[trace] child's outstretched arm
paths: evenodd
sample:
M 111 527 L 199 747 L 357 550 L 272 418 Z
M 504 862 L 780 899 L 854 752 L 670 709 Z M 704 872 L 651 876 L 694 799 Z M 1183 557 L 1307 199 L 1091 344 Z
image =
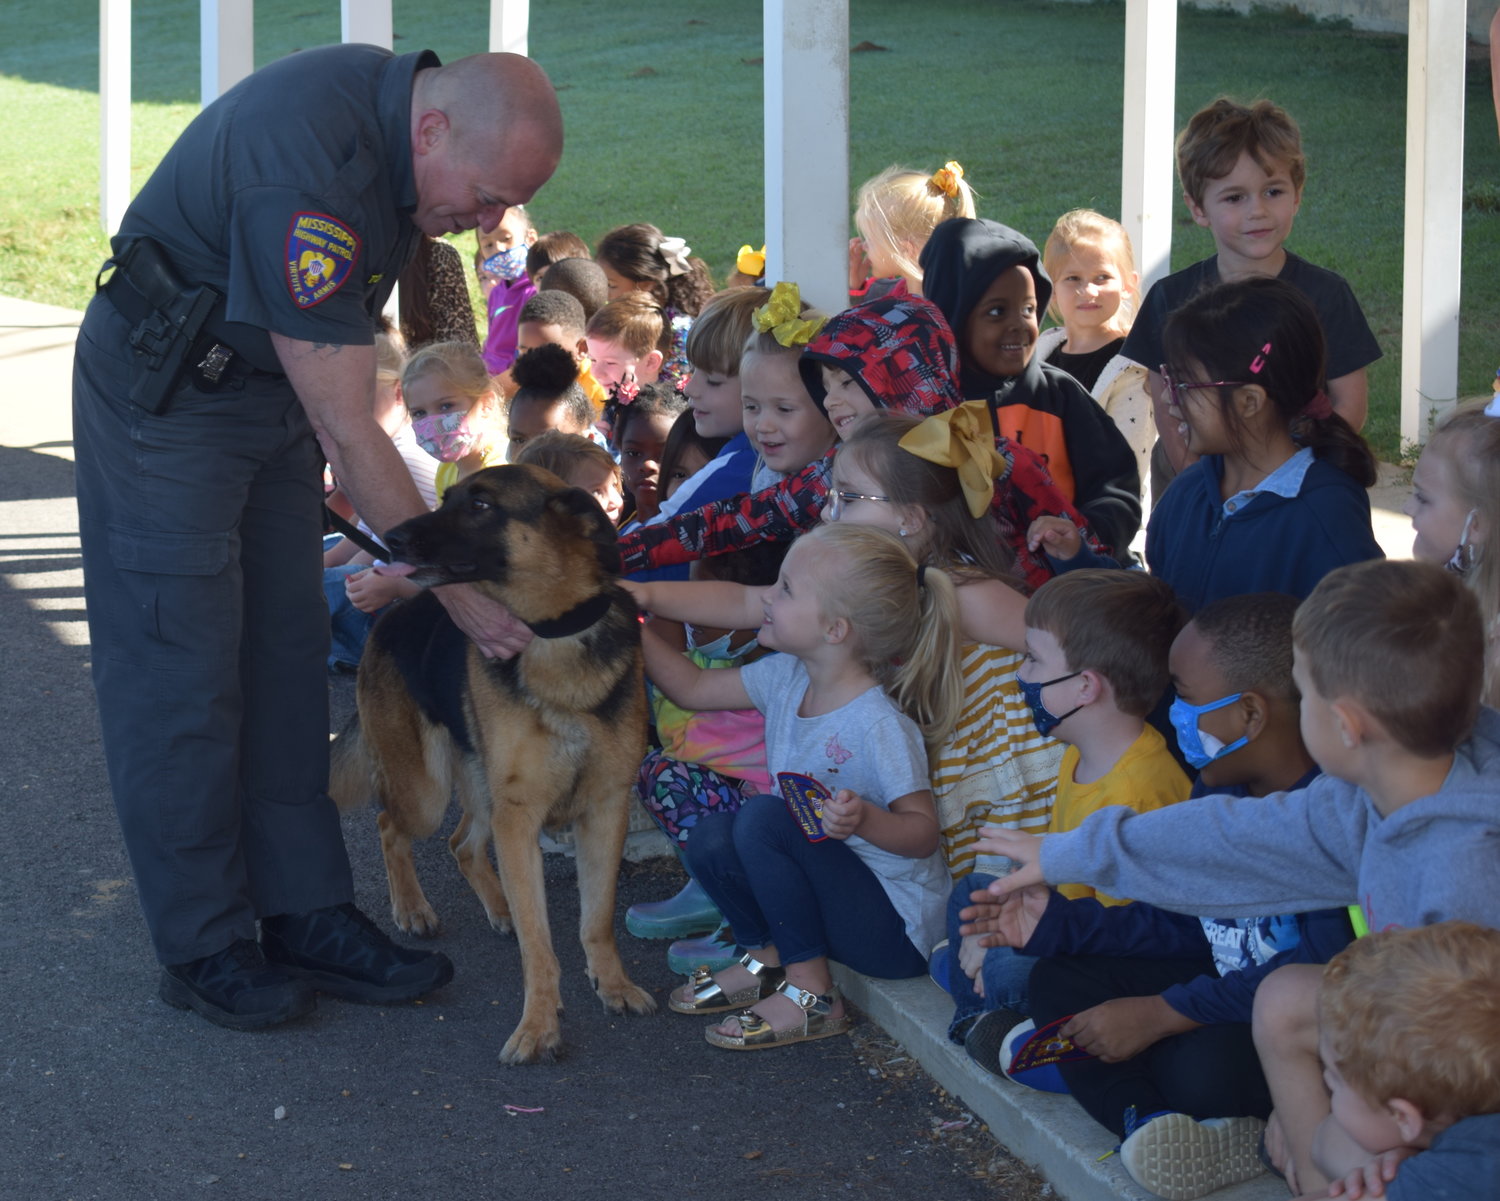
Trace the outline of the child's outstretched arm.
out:
M 655 581 L 643 583 L 621 579 L 620 584 L 630 592 L 642 610 L 665 619 L 727 629 L 758 629 L 764 622 L 763 597 L 771 590 L 767 587 L 754 587 L 716 580 L 692 581 Z
M 924 858 L 938 849 L 940 835 L 933 796 L 929 789 L 912 792 L 891 801 L 888 809 L 883 809 L 847 789 L 840 789 L 824 805 L 822 820 L 824 832 L 833 838 L 843 840 L 855 834 L 883 850 L 908 858 Z
M 755 707 L 741 680 L 741 670 L 737 668 L 702 669 L 669 644 L 648 625 L 642 628 L 642 643 L 647 673 L 652 682 L 672 701 L 682 708 L 695 711 L 727 709 L 749 709 Z

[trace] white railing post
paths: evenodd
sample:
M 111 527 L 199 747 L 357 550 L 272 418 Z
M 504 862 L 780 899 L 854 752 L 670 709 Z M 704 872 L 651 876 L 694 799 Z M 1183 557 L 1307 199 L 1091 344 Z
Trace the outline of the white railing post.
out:
M 529 54 L 529 0 L 490 0 L 489 39 L 488 49 L 492 52 L 508 52 L 523 55 Z
M 253 0 L 200 0 L 200 103 L 205 107 L 254 71 L 254 15 Z
M 100 222 L 106 236 L 114 236 L 130 200 L 131 126 L 131 0 L 100 0 L 100 56 L 99 79 L 100 111 Z
M 765 232 L 767 281 L 796 280 L 805 299 L 832 314 L 848 304 L 848 263 L 849 195 L 848 0 L 765 0 L 763 14 L 765 161 Z
M 345 43 L 360 43 L 374 45 L 389 49 L 393 48 L 394 32 L 391 0 L 340 0 L 341 20 L 341 41 Z
M 1141 281 L 1141 295 L 1170 270 L 1173 205 L 1175 201 L 1174 121 L 1177 15 L 1175 0 L 1127 0 L 1124 57 L 1124 89 L 1121 200 L 1121 220 L 1132 240 Z

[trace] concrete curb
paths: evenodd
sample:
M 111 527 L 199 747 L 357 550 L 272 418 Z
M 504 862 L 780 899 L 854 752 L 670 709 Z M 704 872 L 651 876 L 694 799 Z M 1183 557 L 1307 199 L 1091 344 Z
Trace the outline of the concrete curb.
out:
M 909 980 L 879 980 L 865 977 L 834 963 L 834 977 L 843 994 L 906 1049 L 934 1079 L 956 1097 L 987 1126 L 1001 1145 L 1043 1174 L 1057 1193 L 1068 1201 L 1160 1201 L 1129 1178 L 1114 1151 L 1114 1139 L 1068 1097 L 1037 1092 L 992 1076 L 972 1061 L 962 1047 L 949 1042 L 945 1034 L 954 1007 L 951 998 L 926 977 Z M 1287 1187 L 1269 1173 L 1251 1181 L 1212 1194 L 1214 1201 L 1287 1201 Z

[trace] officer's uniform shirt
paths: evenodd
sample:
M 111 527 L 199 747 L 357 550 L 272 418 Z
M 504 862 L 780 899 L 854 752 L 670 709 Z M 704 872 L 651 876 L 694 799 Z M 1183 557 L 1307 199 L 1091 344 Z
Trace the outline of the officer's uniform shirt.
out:
M 342 45 L 302 51 L 270 64 L 237 85 L 194 119 L 142 189 L 122 220 L 121 237 L 150 236 L 164 247 L 186 283 L 205 283 L 226 295 L 225 320 L 211 323 L 214 333 L 257 367 L 281 371 L 266 331 L 305 341 L 367 346 L 373 342 L 374 322 L 422 235 L 410 219 L 417 203 L 410 137 L 411 89 L 416 70 L 440 65 L 430 50 L 397 56 L 374 46 Z

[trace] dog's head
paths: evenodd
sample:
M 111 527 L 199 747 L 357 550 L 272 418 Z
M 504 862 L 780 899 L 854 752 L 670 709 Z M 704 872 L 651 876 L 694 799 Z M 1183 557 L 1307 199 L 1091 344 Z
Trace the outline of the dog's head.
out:
M 468 582 L 484 584 L 523 621 L 543 620 L 596 594 L 621 568 L 616 532 L 595 498 L 583 489 L 569 486 L 552 473 L 535 466 L 508 465 L 480 470 L 449 489 L 439 510 L 410 519 L 387 532 L 385 539 L 394 563 L 410 566 L 409 578 L 424 586 Z

